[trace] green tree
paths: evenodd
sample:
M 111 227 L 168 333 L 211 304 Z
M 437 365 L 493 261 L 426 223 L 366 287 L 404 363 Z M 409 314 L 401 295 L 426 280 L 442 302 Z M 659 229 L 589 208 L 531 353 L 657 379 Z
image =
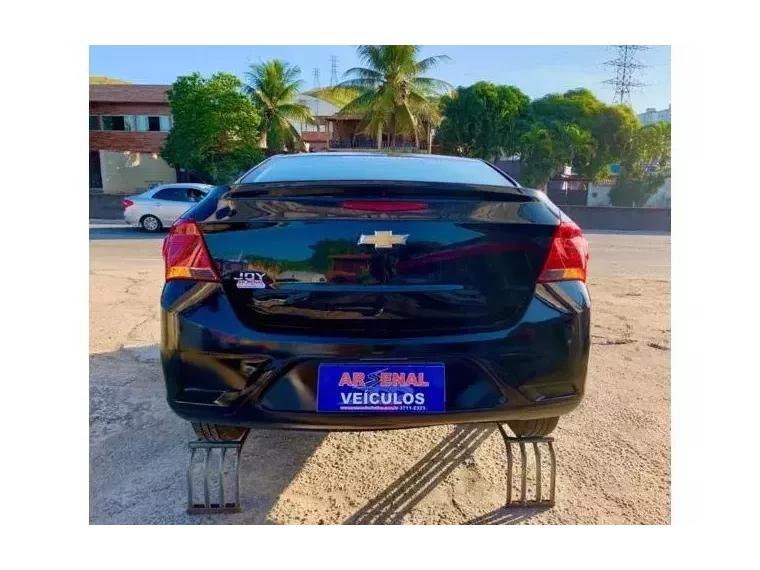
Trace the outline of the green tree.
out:
M 613 206 L 641 207 L 647 200 L 665 181 L 670 175 L 671 139 L 671 130 L 670 123 L 662 122 L 641 127 L 634 134 L 620 161 L 621 169 L 614 186 L 610 191 L 610 201 Z
M 520 138 L 520 157 L 521 163 L 520 180 L 523 185 L 534 188 L 543 189 L 551 178 L 561 173 L 564 166 L 568 164 L 570 155 L 562 139 L 561 123 L 556 122 L 549 126 L 538 123 L 533 124 Z
M 564 165 L 570 165 L 577 174 L 589 180 L 597 180 L 609 176 L 609 165 L 620 161 L 632 142 L 634 134 L 639 127 L 638 120 L 629 106 L 609 106 L 600 101 L 587 89 L 575 89 L 562 94 L 551 94 L 532 102 L 529 115 L 530 129 L 522 138 L 522 147 L 519 152 L 522 164 L 522 177 L 525 184 L 543 186 L 552 177 L 560 173 Z
M 171 165 L 189 171 L 211 183 L 220 184 L 231 182 L 241 173 L 255 165 L 265 157 L 258 145 L 260 118 L 255 106 L 240 91 L 241 83 L 234 75 L 223 73 L 214 74 L 210 79 L 204 79 L 197 73 L 178 77 L 168 92 L 169 103 L 172 111 L 173 123 L 161 152 L 162 157 Z
M 437 103 L 431 99 L 437 94 L 452 89 L 448 83 L 423 75 L 439 64 L 450 59 L 444 55 L 438 55 L 418 60 L 420 45 L 362 45 L 357 48 L 358 57 L 365 66 L 352 68 L 345 72 L 346 79 L 335 87 L 314 91 L 318 95 L 331 102 L 348 101 L 339 113 L 348 115 L 359 114 L 363 117 L 357 130 L 375 137 L 380 149 L 383 130 L 389 133 L 392 146 L 396 144 L 397 135 L 406 134 L 413 137 L 418 145 L 423 121 L 433 126 L 439 123 L 441 115 Z
M 274 59 L 267 62 L 251 65 L 250 70 L 245 73 L 246 82 L 244 89 L 258 109 L 262 119 L 262 143 L 265 143 L 270 154 L 284 150 L 291 151 L 304 150 L 304 144 L 298 131 L 289 120 L 300 121 L 317 124 L 309 107 L 294 100 L 303 82 L 299 78 L 301 71 L 299 67 L 278 59 Z
M 458 88 L 454 94 L 443 96 L 441 100 L 443 119 L 435 138 L 444 152 L 464 156 L 495 160 L 503 154 L 510 156 L 516 153 L 520 148 L 520 138 L 528 127 L 527 116 L 531 100 L 516 87 L 495 85 L 487 82 L 479 82 L 469 87 Z
M 642 174 L 646 171 L 669 169 L 670 165 L 671 143 L 671 127 L 669 122 L 661 122 L 642 127 L 635 132 L 628 147 L 621 158 L 621 168 L 634 175 Z
M 585 163 L 574 165 L 580 175 L 592 180 L 608 178 L 610 174 L 609 165 L 619 163 L 632 143 L 634 135 L 641 127 L 638 119 L 631 107 L 623 105 L 603 106 L 589 118 L 585 126 L 591 133 L 596 149 L 594 155 Z

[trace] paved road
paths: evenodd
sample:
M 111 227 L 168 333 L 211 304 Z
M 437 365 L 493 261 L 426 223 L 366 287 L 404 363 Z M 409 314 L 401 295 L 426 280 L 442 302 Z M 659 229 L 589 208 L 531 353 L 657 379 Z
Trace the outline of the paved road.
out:
M 506 511 L 500 507 L 506 485 L 503 444 L 491 428 L 439 426 L 433 428 L 357 434 L 267 431 L 254 431 L 245 444 L 243 480 L 244 512 L 238 515 L 194 518 L 184 514 L 187 441 L 193 437 L 189 425 L 168 410 L 158 358 L 159 325 L 158 300 L 164 280 L 160 251 L 163 235 L 154 236 L 117 224 L 90 224 L 90 518 L 93 523 L 396 523 L 669 523 L 670 444 L 669 431 L 670 358 L 669 235 L 588 233 L 591 250 L 589 287 L 593 301 L 592 344 L 586 397 L 580 408 L 562 419 L 556 431 L 558 461 L 557 506 L 549 511 Z

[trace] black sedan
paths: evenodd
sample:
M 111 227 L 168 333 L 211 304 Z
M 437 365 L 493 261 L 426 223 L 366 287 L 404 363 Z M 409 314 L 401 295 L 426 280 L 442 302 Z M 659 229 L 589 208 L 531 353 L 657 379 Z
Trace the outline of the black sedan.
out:
M 589 351 L 590 301 L 585 283 L 589 249 L 580 229 L 539 191 L 527 189 L 491 165 L 480 160 L 424 155 L 314 153 L 270 157 L 233 184 L 217 187 L 172 226 L 163 244 L 166 280 L 161 298 L 162 320 L 161 355 L 169 405 L 205 439 L 220 441 L 240 439 L 247 428 L 354 430 L 400 428 L 472 422 L 506 422 L 519 437 L 550 434 L 560 417 L 574 409 L 583 397 Z

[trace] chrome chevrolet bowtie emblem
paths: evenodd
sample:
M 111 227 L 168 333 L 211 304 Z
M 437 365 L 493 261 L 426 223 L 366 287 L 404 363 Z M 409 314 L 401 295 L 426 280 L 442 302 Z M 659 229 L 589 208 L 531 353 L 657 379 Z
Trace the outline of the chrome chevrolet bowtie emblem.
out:
M 375 231 L 373 235 L 361 235 L 358 242 L 358 245 L 374 245 L 376 249 L 387 248 L 391 248 L 395 245 L 404 245 L 409 235 L 394 235 L 392 231 Z

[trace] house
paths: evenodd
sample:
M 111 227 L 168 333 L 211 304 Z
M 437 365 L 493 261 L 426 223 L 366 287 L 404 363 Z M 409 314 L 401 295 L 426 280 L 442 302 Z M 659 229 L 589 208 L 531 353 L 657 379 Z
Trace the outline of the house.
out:
M 329 142 L 329 134 L 326 129 L 320 132 L 312 131 L 305 131 L 301 132 L 301 137 L 306 146 L 307 150 L 310 152 L 319 152 L 327 150 Z
M 295 121 L 290 121 L 293 126 L 298 130 L 308 150 L 312 152 L 324 151 L 328 148 L 329 132 L 329 125 L 326 118 L 340 111 L 338 107 L 330 103 L 310 95 L 302 94 L 297 96 L 297 102 L 307 106 L 316 120 L 316 125 L 305 122 Z
M 171 127 L 171 115 L 167 95 L 168 85 L 89 85 L 90 134 L 89 142 L 90 192 L 114 194 L 128 194 L 139 193 L 157 184 L 177 182 L 177 171 L 160 157 L 160 150 Z
M 377 138 L 361 132 L 358 128 L 363 116 L 359 115 L 339 114 L 324 117 L 329 126 L 328 150 L 356 150 L 369 151 L 378 150 Z M 415 143 L 414 138 L 407 135 L 397 134 L 395 145 L 391 144 L 391 138 L 389 132 L 382 132 L 381 150 L 405 151 L 414 152 L 428 152 L 432 142 L 434 131 L 429 125 L 423 122 L 418 142 Z
M 300 134 L 309 152 L 332 150 L 377 150 L 377 138 L 356 131 L 363 115 L 350 115 L 340 114 L 340 108 L 333 104 L 322 99 L 306 94 L 301 94 L 296 98 L 297 102 L 308 106 L 316 120 L 316 125 L 299 121 L 289 120 Z M 427 152 L 431 144 L 434 130 L 423 124 L 418 144 L 415 144 L 413 137 L 398 135 L 396 139 L 395 151 Z M 391 149 L 390 136 L 387 132 L 382 135 L 382 150 Z

